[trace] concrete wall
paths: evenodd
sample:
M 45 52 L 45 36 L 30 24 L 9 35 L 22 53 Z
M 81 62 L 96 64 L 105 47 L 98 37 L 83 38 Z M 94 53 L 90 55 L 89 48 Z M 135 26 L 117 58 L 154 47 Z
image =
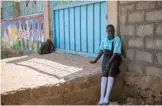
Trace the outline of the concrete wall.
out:
M 116 32 L 116 34 L 119 34 L 119 30 L 118 25 L 119 27 L 118 22 L 118 1 L 107 1 L 107 20 L 108 24 L 113 24 L 115 28 Z
M 137 103 L 158 104 L 162 103 L 162 2 L 160 1 L 149 1 L 145 2 L 139 1 L 121 1 L 119 4 L 119 21 L 120 33 L 124 38 L 125 49 L 127 54 L 127 69 L 126 76 L 127 76 L 125 80 L 126 82 L 126 90 L 125 88 L 126 94 L 127 94 L 132 96 L 136 98 L 140 98 L 142 100 L 134 101 L 137 105 Z
M 76 78 L 73 80 L 67 82 L 54 85 L 50 85 L 38 87 L 33 89 L 23 89 L 11 92 L 6 93 L 1 95 L 1 98 L 2 104 L 9 105 L 96 105 L 99 99 L 100 91 L 100 74 L 93 74 L 95 75 L 84 76 Z M 111 92 L 111 97 L 110 99 L 116 100 L 120 100 L 122 87 L 123 87 L 123 81 L 115 81 L 115 82 L 112 93 Z M 118 80 L 121 80 L 121 76 L 120 77 L 119 75 Z
M 4 94 L 2 94 L 1 99 L 2 103 L 6 105 L 12 105 L 10 104 L 19 105 L 59 105 L 66 105 L 71 104 L 69 105 L 75 104 L 73 105 L 82 104 L 96 104 L 99 98 L 99 78 L 101 78 L 97 75 L 94 76 L 84 77 L 76 79 L 72 81 L 62 84 L 53 85 L 43 86 L 33 89 L 28 89 L 16 91 L 12 93 L 11 92 Z
M 49 1 L 49 8 L 50 6 L 49 11 L 49 38 L 51 39 L 53 39 L 53 27 L 52 14 L 52 1 Z M 52 41 L 53 41 L 54 40 L 52 40 Z
M 47 39 L 51 39 L 52 41 L 52 38 L 50 32 L 51 27 L 50 24 L 51 26 L 50 20 L 52 16 L 51 17 L 50 10 L 51 10 L 50 3 L 52 1 L 44 1 L 44 14 L 43 12 L 44 16 L 44 33 L 46 36 L 45 37 L 46 41 Z

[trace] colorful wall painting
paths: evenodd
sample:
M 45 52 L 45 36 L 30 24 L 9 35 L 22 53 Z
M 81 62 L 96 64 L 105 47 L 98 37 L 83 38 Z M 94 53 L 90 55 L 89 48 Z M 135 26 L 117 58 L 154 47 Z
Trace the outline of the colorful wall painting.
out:
M 2 21 L 2 27 L 1 25 L 2 30 L 1 31 L 1 35 L 2 43 L 8 43 L 12 48 L 19 49 L 26 51 L 30 51 L 37 52 L 42 43 L 45 41 L 44 28 L 43 19 L 43 15 L 38 15 L 40 16 L 32 16 L 19 19 L 10 21 Z

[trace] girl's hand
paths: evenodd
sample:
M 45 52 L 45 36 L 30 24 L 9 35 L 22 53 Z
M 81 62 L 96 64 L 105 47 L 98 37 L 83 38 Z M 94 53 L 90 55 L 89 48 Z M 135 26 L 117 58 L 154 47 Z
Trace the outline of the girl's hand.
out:
M 91 63 L 92 64 L 96 63 L 97 62 L 93 60 L 89 62 Z

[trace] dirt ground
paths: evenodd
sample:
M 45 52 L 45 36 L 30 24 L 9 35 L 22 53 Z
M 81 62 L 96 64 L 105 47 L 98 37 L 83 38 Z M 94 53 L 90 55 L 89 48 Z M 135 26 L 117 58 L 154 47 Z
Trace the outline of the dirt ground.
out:
M 12 58 L 1 59 L 1 94 L 4 94 L 9 92 L 18 90 L 20 89 L 33 88 L 41 86 L 46 85 L 61 83 L 74 79 L 81 76 L 87 76 L 96 74 L 101 72 L 101 66 L 100 68 L 101 62 L 99 62 L 93 65 L 88 63 L 93 58 L 88 58 L 86 57 L 69 54 L 67 54 L 56 52 L 46 55 L 38 55 L 37 53 L 31 54 L 26 54 L 26 55 L 21 51 L 16 51 L 14 49 L 9 51 L 7 56 Z M 161 104 L 162 98 L 158 97 L 160 91 L 162 81 L 156 78 L 152 78 L 151 76 L 142 76 L 130 74 L 128 74 L 125 82 L 125 89 L 123 92 L 123 99 L 119 101 L 114 101 L 109 104 L 115 105 L 120 104 L 132 105 L 135 104 Z M 149 86 L 154 82 L 158 82 L 153 84 L 156 86 L 154 87 Z M 158 91 L 155 87 L 159 87 L 158 88 L 159 90 Z M 149 88 L 152 91 L 148 91 Z M 145 83 L 146 81 L 150 83 Z M 142 78 L 143 80 L 140 79 Z M 152 90 L 157 90 L 155 91 Z
M 22 50 L 18 50 L 13 48 L 1 47 L 1 59 L 9 58 L 14 57 L 23 56 L 24 55 L 28 55 L 32 53 L 30 52 L 25 52 Z

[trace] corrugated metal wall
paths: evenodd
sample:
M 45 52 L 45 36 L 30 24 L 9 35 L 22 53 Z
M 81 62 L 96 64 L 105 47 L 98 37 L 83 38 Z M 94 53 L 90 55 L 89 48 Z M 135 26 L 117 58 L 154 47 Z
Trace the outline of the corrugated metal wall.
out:
M 94 56 L 98 53 L 99 49 L 100 42 L 104 35 L 105 37 L 106 35 L 106 31 L 105 29 L 107 24 L 106 17 L 106 9 L 107 11 L 106 5 L 106 1 L 102 2 L 99 2 L 91 3 L 83 5 L 72 6 L 65 8 L 55 9 L 53 10 L 54 20 L 54 40 L 57 51 L 58 50 L 71 53 L 76 54 L 87 56 Z

